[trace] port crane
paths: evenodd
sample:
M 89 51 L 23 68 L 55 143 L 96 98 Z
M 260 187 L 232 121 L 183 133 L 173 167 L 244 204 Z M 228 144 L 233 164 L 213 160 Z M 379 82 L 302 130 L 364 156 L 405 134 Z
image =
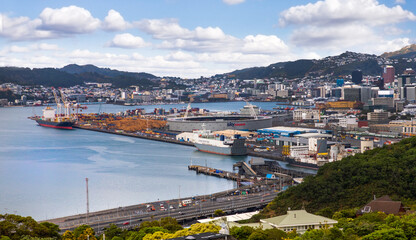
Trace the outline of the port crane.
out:
M 60 102 L 59 98 L 56 93 L 55 88 L 52 87 L 52 92 L 54 96 L 55 101 L 57 106 L 57 114 L 56 112 L 58 122 L 61 122 L 62 116 L 61 117 L 62 109 L 62 104 Z

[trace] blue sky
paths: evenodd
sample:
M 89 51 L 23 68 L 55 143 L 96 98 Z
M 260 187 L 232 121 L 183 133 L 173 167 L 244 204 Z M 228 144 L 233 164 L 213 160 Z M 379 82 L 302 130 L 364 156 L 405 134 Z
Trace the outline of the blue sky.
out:
M 324 0 L 320 1 L 294 0 L 289 1 L 267 0 L 126 0 L 119 1 L 99 0 L 80 1 L 48 0 L 2 0 L 0 11 L 0 66 L 39 67 L 62 67 L 68 64 L 93 64 L 97 66 L 127 71 L 146 72 L 161 76 L 197 77 L 214 75 L 248 67 L 265 66 L 276 62 L 301 59 L 317 59 L 347 51 L 378 54 L 388 51 L 393 51 L 416 42 L 416 0 Z

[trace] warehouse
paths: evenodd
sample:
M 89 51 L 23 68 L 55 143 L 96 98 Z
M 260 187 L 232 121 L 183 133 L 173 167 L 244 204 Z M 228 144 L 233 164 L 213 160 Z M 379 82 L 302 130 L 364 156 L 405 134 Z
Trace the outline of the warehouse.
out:
M 191 132 L 195 130 L 200 130 L 204 127 L 201 126 L 204 124 L 206 130 L 217 131 L 228 129 L 239 130 L 252 131 L 263 128 L 268 128 L 272 126 L 272 118 L 263 116 L 254 117 L 250 116 L 232 115 L 226 116 L 207 116 L 199 117 L 177 118 L 168 119 L 167 124 L 170 131 L 185 132 Z

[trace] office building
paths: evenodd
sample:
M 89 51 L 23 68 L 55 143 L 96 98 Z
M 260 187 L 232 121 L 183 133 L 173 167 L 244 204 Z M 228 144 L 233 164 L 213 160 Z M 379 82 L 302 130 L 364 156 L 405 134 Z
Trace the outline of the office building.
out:
M 362 71 L 360 70 L 356 70 L 352 72 L 352 82 L 355 84 L 361 84 L 363 77 Z
M 395 70 L 396 69 L 392 66 L 388 66 L 390 65 L 384 67 L 384 70 L 382 75 L 384 80 L 384 83 L 390 83 L 394 82 Z

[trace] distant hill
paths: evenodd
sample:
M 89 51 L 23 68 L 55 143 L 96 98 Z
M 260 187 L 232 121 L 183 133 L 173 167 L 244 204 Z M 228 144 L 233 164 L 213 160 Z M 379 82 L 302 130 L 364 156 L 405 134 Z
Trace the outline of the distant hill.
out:
M 148 89 L 157 85 L 148 79 L 157 78 L 154 75 L 146 73 L 136 73 L 124 72 L 116 70 L 112 70 L 107 68 L 99 68 L 93 65 L 89 65 L 81 66 L 73 64 L 60 69 L 49 68 L 37 69 L 10 67 L 0 67 L 0 84 L 9 82 L 24 85 L 38 85 L 60 87 L 70 87 L 76 85 L 81 85 L 85 82 L 112 83 L 114 87 L 124 88 L 133 85 L 141 86 L 141 89 Z
M 143 78 L 150 79 L 155 78 L 157 77 L 153 75 L 148 73 L 142 73 L 144 72 L 139 73 L 129 72 L 114 70 L 107 68 L 100 68 L 91 64 L 85 65 L 70 64 L 66 66 L 58 70 L 60 70 L 71 74 L 92 73 L 97 73 L 104 76 L 108 76 L 113 77 L 123 75 L 127 75 L 133 77 Z
M 416 44 L 412 44 L 412 45 L 407 46 L 397 51 L 391 52 L 386 52 L 381 55 L 381 57 L 388 58 L 416 58 Z
M 337 56 L 328 57 L 318 60 L 302 60 L 283 62 L 272 64 L 266 67 L 256 67 L 237 70 L 224 75 L 235 75 L 236 78 L 244 79 L 257 78 L 299 78 L 307 76 L 313 76 L 332 75 L 336 76 L 341 75 L 350 75 L 353 70 L 361 69 L 364 75 L 381 75 L 382 69 L 378 63 L 376 55 L 372 55 L 350 52 L 346 52 Z
M 328 163 L 319 169 L 317 175 L 305 178 L 303 183 L 297 186 L 292 187 L 276 197 L 262 212 L 262 216 L 269 216 L 278 215 L 286 212 L 289 207 L 292 209 L 300 209 L 303 205 L 307 211 L 314 212 L 320 212 L 329 216 L 335 211 L 357 207 L 361 207 L 372 199 L 375 194 L 378 197 L 385 195 L 389 195 L 394 199 L 411 202 L 416 200 L 416 160 L 416 137 L 405 139 L 398 143 L 367 151 L 362 154 L 357 154 L 332 163 Z

